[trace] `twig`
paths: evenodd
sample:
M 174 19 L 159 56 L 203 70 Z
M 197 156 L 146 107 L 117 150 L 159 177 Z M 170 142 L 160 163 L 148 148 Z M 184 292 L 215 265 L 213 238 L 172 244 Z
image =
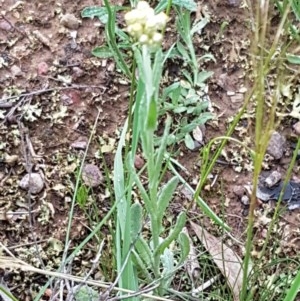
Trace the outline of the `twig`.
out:
M 0 106 L 1 108 L 1 106 L 6 104 L 8 100 L 15 99 L 17 98 L 30 96 L 37 95 L 50 92 L 57 90 L 73 89 L 77 89 L 94 88 L 105 90 L 107 88 L 99 86 L 81 85 L 73 85 L 71 86 L 61 87 L 57 87 L 45 89 L 38 90 L 26 93 L 21 94 L 19 95 L 11 96 L 4 98 L 1 99 Z
M 25 37 L 31 42 L 30 38 L 28 37 L 27 33 L 20 30 L 13 24 L 7 19 L 3 13 L 1 13 L 1 18 L 5 20 L 10 26 L 24 37 Z
M 28 243 L 20 244 L 8 247 L 9 251 L 10 250 L 16 249 L 21 247 L 30 246 L 36 243 L 40 244 L 41 243 L 48 241 L 48 239 L 42 239 L 44 240 L 40 240 L 36 242 L 32 242 Z M 21 214 L 29 214 L 29 212 L 21 212 Z M 33 210 L 32 212 L 34 212 Z M 19 212 L 18 213 L 19 215 Z
M 159 287 L 160 284 L 157 284 L 153 286 L 146 287 L 134 293 L 122 296 L 114 297 L 107 300 L 110 301 L 117 301 L 125 299 L 130 298 L 137 296 L 142 296 L 140 295 L 145 294 L 154 290 Z
M 29 134 L 27 128 L 26 131 L 24 126 L 20 120 L 18 120 L 18 124 L 21 138 L 21 148 L 25 161 L 25 169 L 26 171 L 29 175 L 29 184 L 27 196 L 29 215 L 29 227 L 30 227 L 34 243 L 36 256 L 39 260 L 41 265 L 44 269 L 46 268 L 42 259 L 39 252 L 38 246 L 38 242 L 36 233 L 34 230 L 33 224 L 32 207 L 33 205 L 31 201 L 32 197 L 32 185 L 30 185 L 31 181 L 31 175 L 33 166 L 32 161 L 32 156 L 30 152 L 30 149 L 27 143 L 29 138 Z
M 62 273 L 36 268 L 32 266 L 21 260 L 8 257 L 0 255 L 0 264 L 1 268 L 19 269 L 30 272 L 58 278 L 67 279 L 78 282 L 83 282 L 83 279 L 80 277 L 64 273 Z M 89 280 L 85 282 L 90 285 L 102 288 L 109 288 L 110 283 L 101 281 Z M 173 299 L 167 298 L 162 297 L 150 294 L 146 294 L 142 293 L 141 296 L 146 298 L 150 298 L 151 300 L 170 301 L 174 301 Z M 117 287 L 114 287 L 113 290 L 116 291 L 126 293 L 137 293 L 131 290 Z

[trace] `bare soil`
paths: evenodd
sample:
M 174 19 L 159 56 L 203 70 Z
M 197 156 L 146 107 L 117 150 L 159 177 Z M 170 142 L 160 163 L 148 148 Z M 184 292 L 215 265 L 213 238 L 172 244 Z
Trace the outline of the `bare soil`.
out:
M 127 114 L 129 85 L 116 70 L 113 60 L 103 60 L 93 57 L 91 53 L 92 48 L 103 43 L 105 39 L 104 28 L 96 19 L 81 19 L 80 14 L 83 8 L 93 5 L 99 5 L 99 1 L 86 0 L 78 1 L 22 1 L 6 0 L 0 3 L 0 10 L 6 12 L 0 20 L 0 110 L 0 168 L 0 241 L 6 252 L 0 245 L 1 255 L 7 255 L 7 249 L 15 256 L 35 266 L 50 269 L 57 268 L 62 254 L 60 247 L 53 247 L 55 241 L 59 246 L 64 243 L 72 195 L 78 169 L 84 150 L 74 147 L 73 142 L 87 142 L 99 111 L 100 115 L 88 152 L 86 161 L 98 166 L 103 170 L 103 161 L 94 155 L 105 144 L 109 150 L 103 154 L 109 169 L 113 168 L 114 147 L 117 141 L 119 131 Z M 228 118 L 235 116 L 243 101 L 244 91 L 236 98 L 231 97 L 231 92 L 237 93 L 243 88 L 249 88 L 251 83 L 246 82 L 249 74 L 249 56 L 251 32 L 251 19 L 249 11 L 236 0 L 214 0 L 205 5 L 211 16 L 211 21 L 195 42 L 199 55 L 205 53 L 205 45 L 216 59 L 216 63 L 207 63 L 204 68 L 215 72 L 209 83 L 209 95 L 218 118 L 206 125 L 205 140 L 224 135 L 228 126 Z M 215 168 L 202 196 L 205 200 L 232 228 L 232 235 L 243 242 L 247 220 L 247 206 L 243 205 L 234 191 L 238 187 L 251 183 L 251 173 L 244 166 L 240 172 L 235 171 L 236 166 L 220 162 Z M 43 276 L 13 271 L 2 271 L 2 275 L 13 293 L 21 300 L 31 300 L 47 279 Z M 280 251 L 283 256 L 295 256 L 299 250 L 299 210 L 282 213 Z M 190 182 L 195 188 L 201 167 L 198 151 L 190 152 L 181 144 L 179 162 L 188 169 Z M 89 222 L 83 210 L 76 206 L 71 234 L 72 248 L 84 239 L 89 232 Z M 39 194 L 30 196 L 18 186 L 20 181 L 27 172 L 39 173 L 44 180 L 44 188 Z M 98 216 L 91 217 L 95 223 L 102 218 L 111 206 L 103 184 L 93 190 L 94 204 L 98 210 Z M 83 275 L 89 261 L 94 258 L 95 246 L 90 243 L 76 260 L 72 273 Z M 235 134 L 236 138 L 253 140 L 253 120 L 248 119 Z M 69 29 L 61 24 L 60 19 L 65 13 L 74 14 L 81 22 L 77 29 Z M 270 162 L 270 170 L 278 169 L 282 172 L 286 171 L 291 152 L 287 151 L 285 157 L 279 162 Z M 258 224 L 255 239 L 263 238 L 267 226 Z M 230 143 L 227 149 L 229 157 L 241 151 Z M 174 215 L 182 203 L 178 197 L 172 206 Z M 7 98 L 18 93 L 23 95 L 16 101 Z M 222 35 L 219 30 L 224 22 L 228 23 Z M 207 229 L 213 228 L 209 220 L 204 219 Z M 110 261 L 111 252 L 107 249 L 106 260 Z M 242 254 L 241 248 L 237 246 L 237 251 Z

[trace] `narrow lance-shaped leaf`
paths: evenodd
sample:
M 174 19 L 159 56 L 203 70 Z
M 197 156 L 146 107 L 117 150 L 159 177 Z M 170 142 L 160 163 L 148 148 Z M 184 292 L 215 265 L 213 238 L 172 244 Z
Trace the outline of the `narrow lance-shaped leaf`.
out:
M 168 141 L 170 127 L 172 121 L 170 116 L 168 114 L 167 117 L 165 124 L 165 128 L 164 132 L 159 149 L 158 149 L 155 161 L 155 166 L 157 170 L 161 170 L 162 165 L 164 158 Z
M 146 190 L 145 189 L 134 168 L 133 157 L 132 159 L 131 151 L 128 155 L 127 162 L 127 166 L 128 170 L 131 174 L 135 183 L 137 186 L 144 202 L 146 207 L 147 212 L 149 212 L 153 211 L 153 207 L 151 203 L 148 195 Z
M 159 209 L 158 216 L 158 220 L 160 221 L 162 220 L 165 213 L 165 211 L 168 206 L 176 188 L 178 184 L 179 180 L 175 175 L 166 185 L 165 184 L 162 188 L 159 194 L 158 199 L 158 211 Z
M 193 150 L 195 148 L 195 144 L 193 139 L 192 138 L 188 132 L 185 136 L 185 144 L 188 149 Z
M 162 279 L 161 285 L 164 290 L 166 290 L 170 288 L 170 285 L 173 278 L 172 277 L 174 273 L 175 266 L 174 263 L 174 256 L 172 251 L 168 249 L 165 249 L 165 250 L 161 256 L 161 261 L 163 266 Z
M 179 234 L 182 230 L 185 225 L 186 221 L 186 216 L 185 212 L 181 212 L 178 217 L 175 225 L 173 229 L 171 229 L 170 233 L 156 249 L 154 253 L 154 257 L 155 256 L 159 254 L 161 255 L 168 246 L 177 238 Z
M 184 60 L 188 61 L 189 63 L 191 60 L 191 59 L 188 53 L 183 44 L 179 41 L 176 43 L 177 49 L 182 56 Z
M 131 206 L 130 211 L 131 225 L 130 234 L 131 238 L 131 242 L 133 242 L 138 239 L 137 238 L 140 233 L 142 226 L 142 208 L 141 204 L 137 203 L 135 203 Z
M 190 11 L 196 11 L 197 9 L 197 5 L 195 1 L 193 0 L 173 0 L 172 3 L 172 5 L 176 5 L 176 6 L 184 8 Z M 167 6 L 168 0 L 161 0 L 163 1 L 159 1 L 159 3 L 155 9 L 156 12 L 160 12 L 164 10 Z
M 296 298 L 299 292 L 300 288 L 300 271 L 298 271 L 298 272 L 292 283 L 290 288 L 288 290 L 285 298 L 284 301 L 291 301 L 296 300 Z
M 296 64 L 299 65 L 300 63 L 300 56 L 298 55 L 291 54 L 287 53 L 286 55 L 287 59 L 288 62 L 292 64 Z
M 102 58 L 108 58 L 113 57 L 113 53 L 110 49 L 109 47 L 105 46 L 97 46 L 99 47 L 95 47 L 92 51 L 92 54 L 97 57 Z
M 153 262 L 152 261 L 153 255 L 151 250 L 146 241 L 143 237 L 139 237 L 135 244 L 135 248 L 138 254 L 144 263 L 148 268 L 152 266 Z
M 147 123 L 147 130 L 155 131 L 157 123 L 157 104 L 155 99 L 153 97 L 150 102 L 148 110 Z
M 143 271 L 143 277 L 144 275 L 146 277 L 146 281 L 149 283 L 153 281 L 152 277 L 149 271 L 148 272 L 148 268 L 143 261 L 141 257 L 134 249 L 132 252 L 132 259 L 135 266 L 138 266 L 141 271 Z
M 178 243 L 179 241 L 181 251 L 180 252 L 180 259 L 178 263 L 178 265 L 182 264 L 187 258 L 189 254 L 190 250 L 190 244 L 188 236 L 183 232 L 181 232 L 178 237 Z

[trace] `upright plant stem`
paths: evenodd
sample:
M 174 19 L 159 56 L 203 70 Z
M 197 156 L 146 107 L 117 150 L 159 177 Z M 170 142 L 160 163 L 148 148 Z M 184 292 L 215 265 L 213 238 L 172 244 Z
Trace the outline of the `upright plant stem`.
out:
M 128 77 L 130 77 L 131 74 L 129 69 L 125 61 L 124 61 L 122 53 L 120 51 L 116 42 L 114 29 L 115 27 L 115 21 L 113 17 L 113 13 L 109 2 L 108 0 L 104 0 L 105 6 L 107 10 L 108 14 L 108 29 L 109 41 L 113 49 L 117 60 L 118 60 L 122 67 Z
M 130 96 L 129 102 L 128 117 L 128 122 L 127 135 L 130 135 L 132 128 L 133 113 L 134 97 L 134 93 L 136 89 L 136 79 L 135 75 L 136 71 L 136 61 L 137 60 L 133 59 L 131 77 Z M 128 139 L 126 140 L 125 153 L 125 157 L 126 159 L 129 151 L 130 144 L 130 140 Z
M 172 4 L 172 0 L 168 0 L 168 2 L 166 10 L 166 15 L 169 16 Z

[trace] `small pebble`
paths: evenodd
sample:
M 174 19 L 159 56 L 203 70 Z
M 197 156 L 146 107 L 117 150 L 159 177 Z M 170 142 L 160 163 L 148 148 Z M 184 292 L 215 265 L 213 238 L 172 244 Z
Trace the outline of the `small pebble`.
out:
M 201 144 L 203 141 L 203 134 L 201 129 L 200 126 L 198 126 L 193 130 L 192 134 L 193 134 L 194 141 L 195 140 L 199 143 Z
M 18 77 L 22 75 L 22 71 L 17 65 L 13 65 L 11 68 L 11 72 L 13 76 L 14 77 Z
M 265 186 L 269 188 L 270 188 L 276 185 L 281 179 L 281 173 L 280 173 L 277 171 L 273 171 L 265 180 Z
M 82 150 L 86 149 L 88 141 L 89 140 L 85 137 L 79 137 L 78 139 L 71 144 L 71 147 L 75 149 L 82 149 Z
M 245 194 L 245 188 L 243 186 L 239 185 L 235 185 L 233 188 L 233 192 L 236 196 L 241 197 Z
M 31 190 L 29 191 L 33 194 L 37 194 L 39 193 L 43 190 L 44 186 L 44 183 L 42 177 L 37 173 L 32 173 L 30 174 L 26 174 L 22 179 L 19 184 L 20 187 L 25 190 Z
M 46 75 L 48 73 L 49 67 L 47 63 L 45 62 L 40 62 L 37 67 L 37 71 L 38 75 Z
M 286 141 L 284 136 L 275 131 L 272 135 L 267 149 L 267 153 L 277 160 L 282 158 L 284 152 L 284 148 L 285 142 Z
M 93 188 L 99 186 L 103 179 L 102 173 L 101 172 L 97 166 L 93 164 L 86 164 L 83 168 L 82 173 L 82 177 L 83 181 L 85 184 L 86 185 Z
M 247 88 L 246 87 L 242 87 L 238 90 L 240 91 L 238 92 L 243 94 L 247 92 Z
M 300 136 L 300 121 L 299 121 L 293 125 L 293 128 L 296 134 Z
M 5 157 L 5 163 L 9 165 L 9 166 L 13 166 L 18 162 L 19 158 L 17 155 L 10 155 L 6 154 Z
M 76 18 L 74 14 L 66 14 L 64 15 L 63 15 L 60 21 L 61 24 L 65 27 L 69 29 L 75 30 L 78 29 L 81 23 L 81 21 L 80 20 Z
M 72 73 L 72 78 L 75 80 L 83 76 L 84 75 L 84 71 L 80 68 L 75 66 L 75 67 L 72 68 L 73 74 Z
M 243 195 L 241 198 L 241 202 L 245 205 L 246 205 L 246 206 L 250 204 L 250 199 L 247 195 Z
M 13 29 L 11 25 L 5 20 L 1 20 L 0 23 L 0 29 L 4 31 L 12 31 Z
M 231 102 L 234 103 L 239 103 L 243 101 L 244 99 L 244 95 L 240 93 L 235 95 L 234 95 L 230 97 Z
M 135 157 L 134 164 L 135 168 L 139 170 L 143 167 L 145 163 L 143 158 L 141 156 L 137 155 Z
M 227 91 L 227 96 L 234 96 L 236 93 L 233 91 Z

